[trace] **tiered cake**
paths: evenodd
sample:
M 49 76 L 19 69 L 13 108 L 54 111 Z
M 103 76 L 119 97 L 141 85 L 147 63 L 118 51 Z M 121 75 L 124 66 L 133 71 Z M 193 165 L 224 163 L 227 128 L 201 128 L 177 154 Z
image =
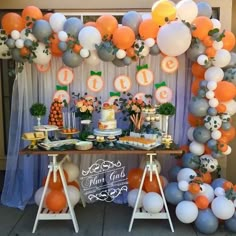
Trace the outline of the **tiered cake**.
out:
M 108 104 L 109 103 L 104 103 L 102 108 L 101 111 L 101 118 L 98 123 L 98 129 L 95 129 L 94 132 L 95 135 L 104 136 L 112 136 L 112 135 L 116 136 L 121 134 L 122 132 L 122 130 L 118 128 L 117 127 L 117 121 L 115 118 L 115 110 L 112 105 Z

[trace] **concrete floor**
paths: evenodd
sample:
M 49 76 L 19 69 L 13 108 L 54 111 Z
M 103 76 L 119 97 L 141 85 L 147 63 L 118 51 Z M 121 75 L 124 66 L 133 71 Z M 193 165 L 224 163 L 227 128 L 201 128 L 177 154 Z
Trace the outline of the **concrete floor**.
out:
M 168 220 L 142 220 L 138 219 L 134 221 L 132 230 L 129 234 L 128 228 L 132 212 L 132 209 L 126 205 L 121 205 L 110 203 L 105 203 L 100 202 L 92 204 L 87 204 L 86 209 L 79 205 L 76 206 L 75 210 L 80 229 L 78 235 L 74 231 L 72 221 L 40 221 L 37 229 L 34 235 L 41 236 L 65 236 L 69 235 L 90 236 L 167 236 L 202 236 L 204 235 L 195 231 L 193 224 L 183 224 L 175 217 L 174 208 L 170 210 L 175 230 L 174 234 L 171 231 L 169 225 Z M 23 211 L 14 208 L 10 208 L 0 205 L 0 236 L 27 236 L 32 235 L 32 229 L 37 211 L 37 205 L 30 205 Z M 224 230 L 224 226 L 222 224 L 214 235 L 219 236 L 228 236 L 235 235 Z

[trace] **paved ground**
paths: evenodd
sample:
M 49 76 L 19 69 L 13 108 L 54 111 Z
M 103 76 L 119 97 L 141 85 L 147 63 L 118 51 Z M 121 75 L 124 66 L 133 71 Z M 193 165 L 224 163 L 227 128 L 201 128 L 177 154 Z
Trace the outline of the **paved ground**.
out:
M 169 225 L 168 220 L 135 220 L 132 231 L 129 234 L 128 228 L 132 212 L 131 208 L 125 205 L 121 205 L 110 203 L 105 203 L 100 202 L 92 204 L 87 204 L 86 208 L 83 208 L 82 205 L 77 205 L 75 209 L 76 214 L 80 229 L 78 234 L 76 234 L 71 221 L 40 221 L 36 233 L 33 235 L 48 236 L 65 236 L 69 235 L 90 236 L 167 236 L 203 236 L 203 234 L 197 233 L 192 224 L 183 224 L 176 219 L 174 212 L 174 208 L 170 210 L 175 230 L 174 234 L 171 231 Z M 14 208 L 10 208 L 0 205 L 0 236 L 28 236 L 33 234 L 31 233 L 37 210 L 37 205 L 30 205 L 23 211 Z M 224 230 L 223 224 L 214 235 L 219 236 L 230 236 L 235 235 Z

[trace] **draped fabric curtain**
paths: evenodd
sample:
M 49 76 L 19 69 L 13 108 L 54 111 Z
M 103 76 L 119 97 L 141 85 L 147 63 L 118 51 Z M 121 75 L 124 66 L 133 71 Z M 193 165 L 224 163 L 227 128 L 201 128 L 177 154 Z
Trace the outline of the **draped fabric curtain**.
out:
M 29 143 L 21 139 L 22 133 L 32 131 L 36 122 L 29 112 L 30 106 L 36 102 L 44 103 L 48 109 L 47 115 L 42 119 L 41 123 L 47 124 L 50 105 L 58 83 L 57 78 L 57 72 L 63 65 L 61 58 L 52 58 L 50 70 L 44 73 L 38 71 L 34 65 L 29 64 L 25 64 L 22 73 L 17 74 L 13 89 L 8 151 L 7 158 L 7 163 L 4 187 L 2 194 L 1 201 L 5 205 L 22 209 L 29 203 L 34 203 L 34 193 L 41 185 L 43 177 L 47 174 L 48 157 L 39 155 L 21 156 L 18 154 L 20 149 L 24 148 Z M 117 67 L 110 62 L 102 62 L 96 66 L 91 66 L 84 63 L 79 67 L 74 69 L 74 81 L 68 88 L 69 93 L 87 92 L 89 95 L 99 97 L 103 103 L 109 98 L 111 91 L 115 91 L 113 84 L 114 79 L 119 75 L 126 75 L 130 77 L 132 81 L 132 86 L 130 92 L 134 94 L 141 92 L 154 95 L 155 87 L 154 85 L 163 81 L 173 90 L 173 97 L 172 101 L 176 108 L 176 115 L 170 119 L 169 132 L 172 136 L 175 142 L 181 145 L 187 143 L 187 109 L 191 94 L 190 88 L 191 84 L 191 70 L 189 62 L 184 55 L 178 57 L 179 63 L 179 68 L 177 72 L 172 74 L 168 74 L 162 71 L 160 67 L 160 62 L 163 56 L 160 55 L 156 56 L 149 56 L 127 67 Z M 120 160 L 125 167 L 126 173 L 132 168 L 138 167 L 142 157 L 136 156 L 109 156 L 105 154 L 102 156 L 72 156 L 73 161 L 79 165 L 80 170 L 86 169 L 99 158 L 110 160 Z M 148 64 L 149 68 L 154 74 L 154 80 L 153 84 L 146 87 L 140 85 L 135 81 L 136 68 L 137 64 L 141 65 Z M 97 71 L 101 71 L 105 84 L 103 89 L 100 93 L 89 92 L 86 84 L 86 80 L 90 75 L 90 70 Z M 165 176 L 168 170 L 175 162 L 172 157 L 165 157 L 160 159 L 162 166 L 162 170 Z M 122 203 L 126 203 L 126 195 L 118 197 L 117 202 Z M 99 114 L 95 114 L 93 118 L 93 124 L 96 128 Z M 125 125 L 122 120 L 118 119 L 118 128 Z M 153 95 L 152 104 L 156 104 L 155 96 Z M 117 114 L 118 118 L 121 114 Z

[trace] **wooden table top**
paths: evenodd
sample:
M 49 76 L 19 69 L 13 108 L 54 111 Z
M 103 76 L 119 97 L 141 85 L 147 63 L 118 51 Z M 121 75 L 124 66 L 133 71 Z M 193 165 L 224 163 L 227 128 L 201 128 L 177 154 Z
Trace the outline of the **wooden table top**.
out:
M 164 155 L 182 155 L 183 151 L 179 149 L 160 149 L 156 148 L 151 150 L 147 150 L 135 149 L 130 150 L 110 149 L 99 149 L 93 148 L 89 150 L 75 150 L 77 149 L 60 151 L 50 150 L 48 151 L 39 149 L 33 150 L 26 148 L 22 149 L 19 153 L 21 155 L 41 155 L 60 154 L 64 155 L 68 154 L 69 155 L 76 154 L 80 155 L 81 154 L 91 154 L 96 155 L 103 154 L 110 155 L 114 154 L 119 155 L 140 154 L 157 153 L 155 154 Z

